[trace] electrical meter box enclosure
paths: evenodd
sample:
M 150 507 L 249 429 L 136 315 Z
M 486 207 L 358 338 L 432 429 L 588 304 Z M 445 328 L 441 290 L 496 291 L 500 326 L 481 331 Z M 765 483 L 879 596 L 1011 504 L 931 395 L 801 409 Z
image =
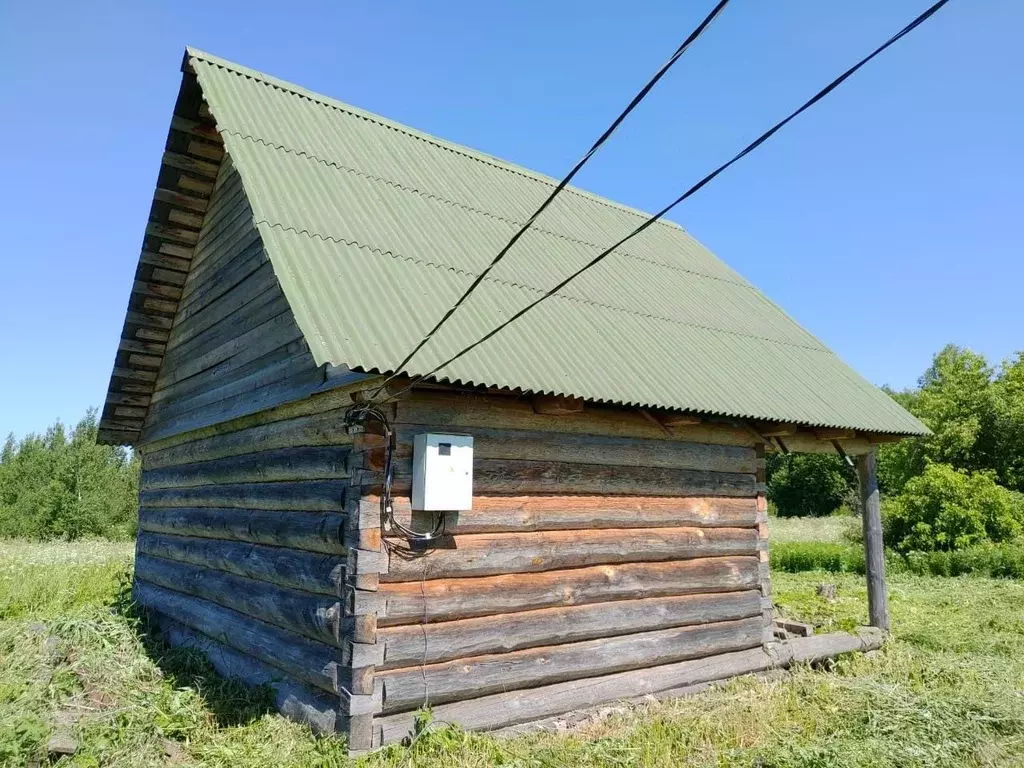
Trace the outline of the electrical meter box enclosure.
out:
M 426 511 L 459 511 L 472 509 L 473 483 L 473 437 L 468 435 L 423 433 L 413 436 L 413 451 L 412 509 Z

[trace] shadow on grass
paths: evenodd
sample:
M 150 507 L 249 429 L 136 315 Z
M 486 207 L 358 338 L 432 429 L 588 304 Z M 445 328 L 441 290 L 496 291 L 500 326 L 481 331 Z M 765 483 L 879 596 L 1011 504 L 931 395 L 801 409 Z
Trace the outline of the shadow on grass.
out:
M 150 612 L 135 602 L 132 595 L 132 580 L 129 572 L 120 585 L 114 609 L 132 625 L 147 656 L 158 666 L 167 682 L 175 689 L 188 688 L 195 690 L 201 695 L 210 714 L 218 727 L 242 726 L 260 719 L 266 714 L 277 712 L 274 705 L 275 693 L 269 685 L 251 685 L 236 677 L 226 678 L 218 674 L 205 653 L 195 648 L 172 646 L 163 635 Z

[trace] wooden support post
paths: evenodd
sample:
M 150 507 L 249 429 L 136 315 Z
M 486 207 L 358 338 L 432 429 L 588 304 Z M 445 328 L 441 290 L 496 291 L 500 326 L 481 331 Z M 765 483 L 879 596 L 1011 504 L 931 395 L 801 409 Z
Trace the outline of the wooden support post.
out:
M 876 465 L 876 448 L 872 448 L 868 453 L 857 456 L 856 462 L 863 510 L 862 514 L 868 590 L 870 624 L 888 632 L 890 626 L 885 577 L 885 566 L 879 495 Z

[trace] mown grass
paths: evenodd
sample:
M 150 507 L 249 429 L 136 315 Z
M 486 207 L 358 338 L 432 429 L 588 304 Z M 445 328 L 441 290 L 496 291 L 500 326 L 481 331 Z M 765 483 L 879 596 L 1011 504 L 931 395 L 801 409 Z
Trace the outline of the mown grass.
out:
M 932 578 L 897 573 L 890 580 L 894 636 L 879 654 L 842 658 L 829 670 L 800 669 L 781 679 L 744 678 L 684 700 L 617 708 L 576 730 L 503 739 L 434 726 L 410 748 L 393 747 L 354 762 L 369 768 L 515 766 L 985 766 L 1024 765 L 1024 583 L 972 577 Z M 99 562 L 68 547 L 64 562 L 59 552 L 21 545 L 5 550 L 0 590 L 0 766 L 24 766 L 44 745 L 55 713 L 77 713 L 78 754 L 59 762 L 61 766 L 345 766 L 351 764 L 339 739 L 314 739 L 305 728 L 272 714 L 267 692 L 219 679 L 198 654 L 173 650 L 146 638 L 124 604 L 130 546 Z M 866 596 L 861 577 L 851 574 L 777 573 L 773 576 L 774 600 L 787 615 L 816 623 L 824 630 L 852 627 L 864 621 Z M 815 595 L 820 581 L 837 584 L 837 599 L 831 603 Z

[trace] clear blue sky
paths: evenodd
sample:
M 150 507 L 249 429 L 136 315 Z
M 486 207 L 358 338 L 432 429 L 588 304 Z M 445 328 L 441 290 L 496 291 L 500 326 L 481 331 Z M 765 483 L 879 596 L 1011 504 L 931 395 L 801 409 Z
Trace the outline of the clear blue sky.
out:
M 0 164 L 0 224 L 3 234 L 0 298 L 0 433 L 42 430 L 57 417 L 73 422 L 104 396 L 178 84 L 182 49 L 189 44 L 539 171 L 560 177 L 714 3 L 702 2 L 332 2 L 84 3 L 7 0 L 0 5 Z M 803 118 L 675 211 L 674 218 L 872 381 L 911 386 L 942 344 L 965 344 L 997 361 L 1024 347 L 1023 264 L 1020 229 L 1024 198 L 1024 45 L 1024 4 L 1017 0 L 955 0 Z M 929 0 L 866 0 L 851 2 L 734 0 L 723 16 L 662 83 L 581 176 L 581 186 L 649 211 L 661 206 L 923 10 Z

